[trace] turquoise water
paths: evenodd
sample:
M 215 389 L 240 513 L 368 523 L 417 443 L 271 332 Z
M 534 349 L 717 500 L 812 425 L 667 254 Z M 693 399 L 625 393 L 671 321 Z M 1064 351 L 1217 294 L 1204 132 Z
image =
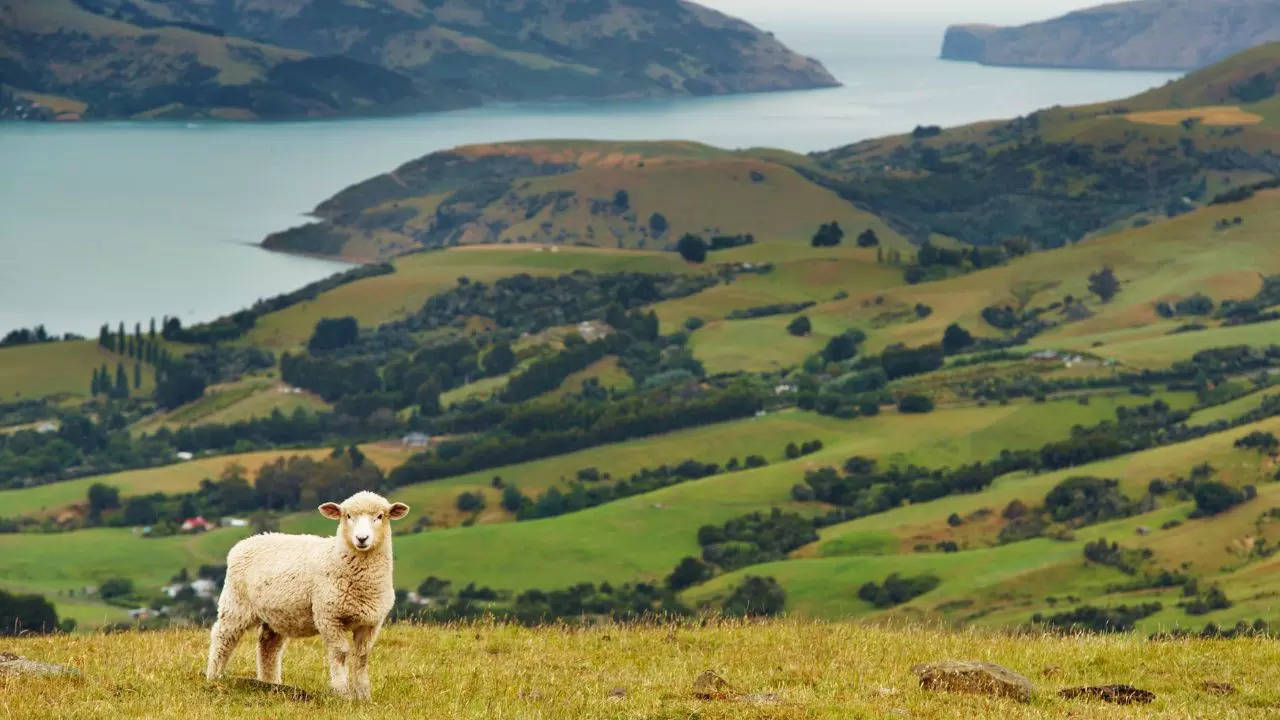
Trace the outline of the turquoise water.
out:
M 949 125 L 1022 114 L 1038 108 L 1122 98 L 1171 79 L 1171 74 L 993 68 L 936 60 L 940 32 L 933 30 L 864 30 L 779 33 L 793 48 L 821 59 L 846 86 L 834 89 L 694 99 L 520 104 L 413 117 L 289 123 L 101 123 L 70 125 L 0 124 L 0 331 L 43 322 L 51 331 L 93 334 L 102 322 L 133 322 L 168 314 L 190 321 L 208 319 L 332 273 L 341 264 L 266 252 L 254 246 L 268 233 L 304 222 L 307 210 L 345 186 L 426 153 L 462 144 L 533 138 L 691 139 L 725 147 L 775 146 L 802 152 L 825 149 L 926 124 Z

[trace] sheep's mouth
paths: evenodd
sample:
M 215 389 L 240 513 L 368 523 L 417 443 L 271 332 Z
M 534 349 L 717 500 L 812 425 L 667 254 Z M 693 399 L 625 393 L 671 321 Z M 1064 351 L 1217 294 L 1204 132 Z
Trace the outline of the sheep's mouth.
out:
M 367 541 L 363 542 L 357 541 L 354 543 L 356 550 L 366 551 L 371 549 L 372 545 Z

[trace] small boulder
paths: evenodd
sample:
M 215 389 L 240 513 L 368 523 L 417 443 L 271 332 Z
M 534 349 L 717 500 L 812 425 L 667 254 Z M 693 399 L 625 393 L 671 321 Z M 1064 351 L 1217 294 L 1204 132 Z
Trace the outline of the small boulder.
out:
M 1116 685 L 1078 687 L 1061 690 L 1059 696 L 1066 699 L 1091 699 L 1109 703 L 1126 705 L 1131 704 L 1146 704 L 1152 702 L 1156 697 L 1153 692 L 1141 689 L 1125 684 L 1114 684 Z
M 0 652 L 0 675 L 49 676 L 77 676 L 81 673 L 74 668 L 30 660 L 9 652 Z
M 1199 684 L 1199 688 L 1206 693 L 1225 696 L 1234 694 L 1238 692 L 1237 688 L 1231 683 L 1205 680 Z
M 706 700 L 718 700 L 729 699 L 735 694 L 729 683 L 715 672 L 707 669 L 697 676 L 693 684 L 693 692 L 695 697 Z
M 1025 702 L 1034 694 L 1034 687 L 1027 678 L 1002 666 L 989 662 L 948 660 L 917 665 L 911 669 L 919 678 L 922 688 L 929 690 L 983 694 L 1010 698 Z
M 615 687 L 609 692 L 608 697 L 618 699 L 627 697 L 627 690 L 622 687 Z

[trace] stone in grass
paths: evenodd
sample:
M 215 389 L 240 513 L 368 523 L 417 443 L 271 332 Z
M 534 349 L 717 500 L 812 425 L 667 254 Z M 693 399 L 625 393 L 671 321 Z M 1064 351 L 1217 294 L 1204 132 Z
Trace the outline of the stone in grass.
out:
M 292 701 L 303 702 L 308 702 L 313 699 L 311 694 L 301 688 L 285 685 L 270 683 L 251 678 L 229 678 L 222 680 L 219 684 L 230 689 L 255 693 L 278 695 Z
M 911 670 L 919 677 L 921 687 L 928 690 L 983 694 L 1014 699 L 1025 702 L 1030 700 L 1035 688 L 1027 678 L 993 662 L 947 660 L 916 665 Z
M 712 670 L 705 670 L 694 679 L 693 686 L 694 697 L 705 700 L 723 700 L 733 698 L 736 694 L 729 682 Z
M 1063 689 L 1058 693 L 1060 697 L 1067 699 L 1091 699 L 1109 703 L 1126 705 L 1131 704 L 1146 704 L 1152 702 L 1156 697 L 1153 692 L 1141 689 L 1125 684 L 1116 684 L 1103 686 L 1089 686 Z
M 0 652 L 0 675 L 46 676 L 77 676 L 81 673 L 74 668 L 35 661 L 7 652 Z

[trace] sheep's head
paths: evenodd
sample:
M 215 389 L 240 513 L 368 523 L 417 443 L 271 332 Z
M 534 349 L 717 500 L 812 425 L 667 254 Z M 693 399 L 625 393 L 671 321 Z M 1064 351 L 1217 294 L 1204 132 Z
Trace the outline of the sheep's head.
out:
M 338 536 L 351 548 L 358 552 L 368 552 L 378 547 L 390 538 L 390 520 L 402 518 L 408 513 L 409 507 L 402 503 L 392 503 L 381 496 L 371 492 L 361 491 L 341 503 L 328 502 L 318 507 L 320 513 L 326 517 L 339 522 Z

